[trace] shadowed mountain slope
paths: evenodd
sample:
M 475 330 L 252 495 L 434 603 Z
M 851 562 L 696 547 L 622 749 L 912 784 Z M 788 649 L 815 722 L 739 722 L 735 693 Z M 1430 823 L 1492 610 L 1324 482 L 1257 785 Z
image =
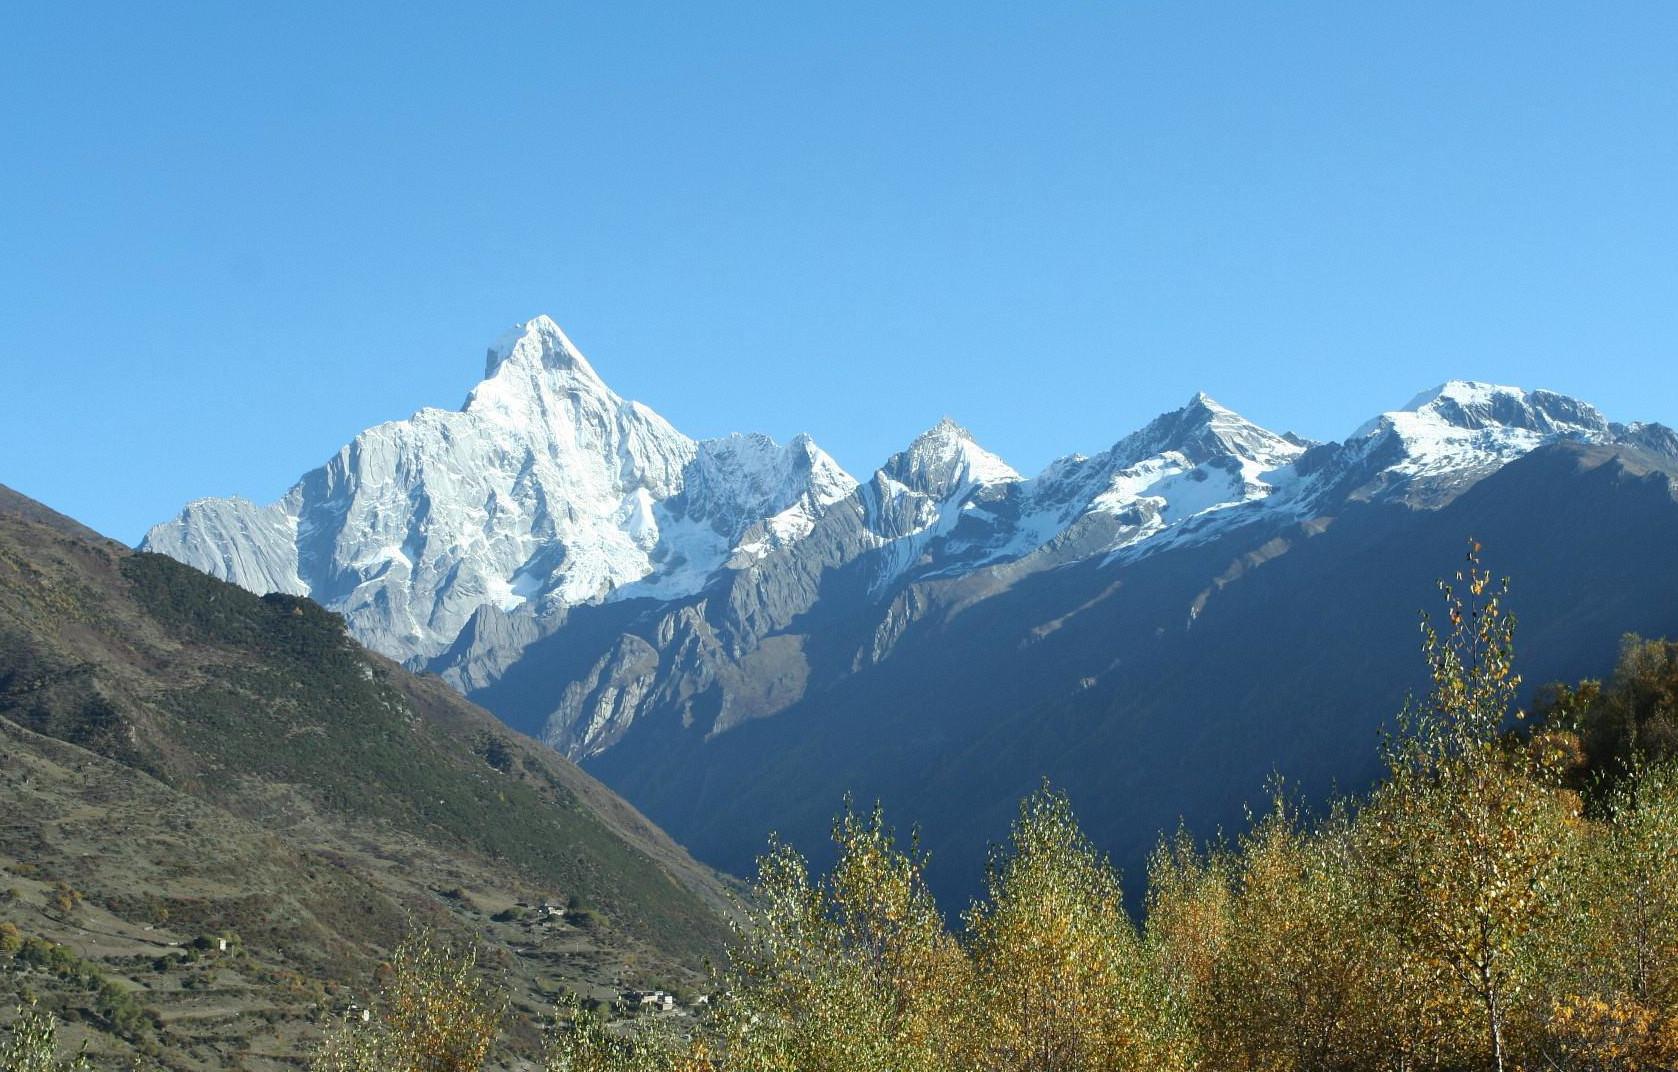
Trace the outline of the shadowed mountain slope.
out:
M 1233 824 L 1273 770 L 1320 795 L 1332 782 L 1360 783 L 1376 760 L 1376 731 L 1412 685 L 1409 629 L 1471 534 L 1486 541 L 1493 565 L 1516 576 L 1532 628 L 1522 639 L 1532 679 L 1602 668 L 1621 629 L 1665 631 L 1672 565 L 1660 548 L 1673 510 L 1664 483 L 1678 464 L 1678 434 L 1658 424 L 1613 422 L 1586 401 L 1546 390 L 1452 379 L 1370 419 L 1340 442 L 1317 443 L 1265 429 L 1203 393 L 1090 455 L 1068 455 L 1027 477 L 946 417 L 860 481 L 843 474 L 803 436 L 783 448 L 759 436 L 693 441 L 611 391 L 551 321 L 537 317 L 502 339 L 463 409 L 371 428 L 272 506 L 203 499 L 149 533 L 148 546 L 256 590 L 306 591 L 340 611 L 366 643 L 432 670 L 506 722 L 587 766 L 710 863 L 745 872 L 772 827 L 819 851 L 829 816 L 847 790 L 922 824 L 941 871 L 974 876 L 1006 806 L 1046 775 L 1073 792 L 1093 834 L 1133 868 L 1162 826 Z M 1576 668 L 1545 660 L 1595 645 L 1603 661 Z
M 1267 779 L 1276 772 L 1309 797 L 1362 786 L 1377 771 L 1379 735 L 1411 692 L 1425 690 L 1415 612 L 1437 604 L 1433 580 L 1454 570 L 1470 535 L 1484 542 L 1493 569 L 1513 576 L 1521 669 L 1530 684 L 1605 672 L 1621 632 L 1678 633 L 1678 462 L 1622 447 L 1554 444 L 1510 463 L 1438 509 L 1416 509 L 1402 502 L 1347 502 L 1336 514 L 1284 526 L 1243 529 L 1108 570 L 1091 561 L 1024 576 L 972 600 L 971 579 L 930 580 L 910 587 L 902 602 L 915 611 L 885 660 L 840 674 L 778 715 L 707 737 L 654 721 L 588 761 L 590 768 L 673 828 L 696 854 L 726 868 L 745 868 L 769 829 L 819 854 L 826 825 L 842 794 L 886 801 L 891 814 L 918 822 L 934 853 L 933 878 L 946 893 L 969 893 L 981 874 L 987 839 L 1007 825 L 1013 803 L 1047 777 L 1071 795 L 1087 828 L 1134 878 L 1157 838 L 1184 819 L 1200 834 L 1241 826 L 1244 804 L 1261 804 Z M 824 635 L 840 635 L 845 623 L 823 622 Z M 870 619 L 852 621 L 852 641 Z

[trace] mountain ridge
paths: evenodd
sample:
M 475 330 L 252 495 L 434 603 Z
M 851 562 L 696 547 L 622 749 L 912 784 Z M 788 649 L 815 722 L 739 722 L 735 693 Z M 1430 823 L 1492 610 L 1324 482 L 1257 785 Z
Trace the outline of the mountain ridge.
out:
M 760 434 L 689 440 L 646 406 L 617 396 L 554 321 L 541 315 L 506 332 L 486 353 L 485 375 L 458 412 L 432 409 L 369 428 L 275 503 L 261 507 L 239 498 L 193 500 L 176 519 L 152 527 L 141 544 L 254 591 L 312 595 L 344 614 L 363 643 L 413 666 L 432 665 L 456 645 L 482 606 L 537 620 L 540 633 L 575 606 L 622 599 L 682 599 L 805 537 L 832 506 L 855 495 L 882 563 L 871 589 L 878 595 L 922 568 L 955 572 L 1026 557 L 1056 543 L 1121 560 L 1246 516 L 1242 509 L 1268 498 L 1303 513 L 1355 475 L 1358 493 L 1442 503 L 1468 483 L 1553 437 L 1622 441 L 1678 454 L 1678 435 L 1656 424 L 1610 424 L 1590 405 L 1552 392 L 1450 380 L 1372 419 L 1339 444 L 1314 444 L 1260 427 L 1202 392 L 1093 456 L 1067 455 L 1025 478 L 947 417 L 858 482 L 802 433 L 784 446 Z M 947 562 L 922 562 L 934 542 L 948 552 Z
M 1296 595 L 1277 592 L 1278 608 L 1242 603 L 1250 631 L 1277 628 L 1265 616 L 1331 597 L 1318 586 L 1363 553 L 1340 532 L 1378 538 L 1403 560 L 1378 568 L 1424 581 L 1449 568 L 1452 552 L 1424 564 L 1410 547 L 1387 544 L 1380 530 L 1429 532 L 1414 546 L 1442 547 L 1436 530 L 1491 493 L 1480 488 L 1524 488 L 1483 530 L 1512 536 L 1517 558 L 1538 541 L 1508 515 L 1549 516 L 1552 497 L 1605 495 L 1556 459 L 1599 450 L 1662 475 L 1678 465 L 1678 436 L 1659 424 L 1611 422 L 1588 403 L 1550 392 L 1451 379 L 1364 423 L 1343 441 L 1318 443 L 1263 428 L 1202 392 L 1092 455 L 1068 455 L 1025 477 L 945 417 L 860 482 L 802 437 L 784 448 L 760 436 L 694 442 L 674 484 L 594 501 L 616 535 L 643 541 L 622 580 L 568 601 L 550 579 L 576 545 L 524 548 L 524 572 L 489 580 L 531 595 L 515 602 L 443 592 L 460 627 L 407 660 L 435 672 L 506 721 L 599 773 L 711 862 L 739 869 L 761 848 L 765 816 L 783 815 L 805 836 L 817 827 L 808 791 L 918 795 L 918 783 L 998 771 L 1000 797 L 1021 795 L 1013 765 L 1037 761 L 1093 792 L 1086 747 L 1124 721 L 1114 691 L 1151 690 L 1187 706 L 1193 698 L 1137 671 L 1170 676 L 1193 661 L 1234 597 L 1291 571 L 1278 563 L 1317 562 Z M 1310 751 L 1304 768 L 1356 778 L 1372 752 L 1349 736 L 1315 726 L 1340 752 Z M 1179 769 L 1189 818 L 1229 820 L 1232 790 Z M 1295 631 L 1301 651 L 1266 653 L 1285 680 L 1336 639 Z M 522 375 L 538 376 L 558 342 L 526 327 Z M 1104 835 L 1116 852 L 1131 853 L 1132 820 L 1106 810 Z M 1653 531 L 1666 523 L 1664 500 L 1640 500 L 1646 515 L 1624 514 L 1629 529 Z M 1303 756 L 1242 726 L 1238 747 Z M 1263 780 L 1232 753 L 1217 758 L 1241 787 Z M 1601 509 L 1620 517 L 1635 485 L 1619 481 Z M 1160 735 L 1162 748 L 1222 747 L 1206 738 Z M 1550 489 L 1516 478 L 1546 465 L 1558 473 Z M 1066 744 L 1060 751 L 1010 734 L 1013 725 Z M 959 825 L 929 803 L 930 822 L 959 840 Z M 1203 716 L 1183 706 L 1157 714 L 1190 722 Z M 511 376 L 511 360 L 491 354 L 491 372 Z M 243 546 L 223 559 L 258 559 L 260 548 Z M 1359 710 L 1351 723 L 1372 734 L 1373 714 Z M 175 525 L 178 543 L 200 538 L 192 526 Z M 1160 769 L 1177 769 L 1184 755 L 1160 755 Z M 1282 726 L 1310 719 L 1272 710 Z M 1321 562 L 1301 549 L 1334 547 Z M 599 393 L 592 367 L 580 388 Z M 1155 777 L 1126 767 L 1136 785 Z M 1004 754 L 981 755 L 986 740 Z
M 1669 635 L 1678 630 L 1678 463 L 1624 447 L 1558 442 L 1526 455 L 1438 508 L 1420 509 L 1389 500 L 1349 500 L 1336 516 L 1270 528 L 1246 527 L 1104 570 L 1091 558 L 997 582 L 984 574 L 915 581 L 880 615 L 799 623 L 807 644 L 881 645 L 878 655 L 830 671 L 777 714 L 709 734 L 678 731 L 666 703 L 650 706 L 643 723 L 582 762 L 673 827 L 694 853 L 726 869 L 749 867 L 753 844 L 772 830 L 819 857 L 827 815 L 846 792 L 917 821 L 939 877 L 975 874 L 1013 799 L 1048 777 L 1074 799 L 1094 836 L 1134 880 L 1159 836 L 1183 822 L 1199 836 L 1238 830 L 1271 775 L 1281 775 L 1306 802 L 1365 784 L 1379 769 L 1378 732 L 1426 682 L 1413 655 L 1416 613 L 1437 598 L 1431 582 L 1459 561 L 1468 534 L 1484 540 L 1492 567 L 1516 577 L 1510 605 L 1521 618 L 1519 669 L 1533 685 L 1606 672 L 1620 632 Z M 543 652 L 535 650 L 482 700 L 508 718 L 540 707 L 519 694 L 521 684 L 543 677 Z M 1559 493 L 1580 501 L 1584 513 L 1568 525 L 1534 524 L 1534 504 Z M 938 887 L 957 904 L 976 891 L 961 877 L 946 877 Z
M 654 648 L 684 645 L 696 680 L 673 688 L 690 723 L 693 696 L 717 685 L 717 665 L 754 657 L 765 639 L 827 597 L 887 606 L 886 619 L 854 661 L 877 660 L 890 647 L 893 595 L 918 581 L 990 572 L 996 581 L 1089 558 L 1112 567 L 1177 545 L 1215 539 L 1231 526 L 1296 524 L 1355 499 L 1391 499 L 1436 509 L 1497 468 L 1549 441 L 1620 442 L 1678 456 L 1678 436 L 1659 424 L 1610 424 L 1593 406 L 1555 392 L 1449 380 L 1366 422 L 1342 442 L 1317 444 L 1262 428 L 1202 391 L 1096 454 L 1063 457 L 1024 477 L 947 416 L 858 482 L 802 434 L 784 446 L 758 434 L 689 441 L 646 407 L 617 397 L 557 324 L 544 316 L 514 327 L 487 351 L 484 378 L 459 413 L 431 410 L 371 428 L 272 507 L 255 508 L 238 500 L 198 500 L 141 544 L 255 590 L 308 591 L 345 615 L 356 635 L 378 651 L 439 672 L 463 690 L 486 690 L 535 643 L 569 626 L 579 610 L 613 602 L 727 607 L 672 615 Z M 613 638 L 596 666 L 573 673 L 547 728 L 526 725 L 577 758 L 610 746 L 655 690 L 632 668 L 680 663 Z M 402 466 L 378 461 L 380 440 L 422 435 L 407 429 L 438 421 L 470 427 L 480 415 L 503 434 L 445 449 L 428 440 L 400 450 Z M 801 688 L 803 654 L 784 643 L 770 660 L 791 685 L 722 705 L 760 718 Z M 275 568 L 291 552 L 316 584 Z

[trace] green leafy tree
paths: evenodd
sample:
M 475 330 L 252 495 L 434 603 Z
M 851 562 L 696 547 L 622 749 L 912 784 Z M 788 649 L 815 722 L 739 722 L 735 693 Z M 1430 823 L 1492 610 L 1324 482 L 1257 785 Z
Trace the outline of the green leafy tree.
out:
M 56 1019 L 49 1013 L 32 1002 L 20 1007 L 4 1041 L 0 1043 L 0 1072 L 90 1072 L 91 1067 L 84 1050 L 72 1056 L 59 1055 Z

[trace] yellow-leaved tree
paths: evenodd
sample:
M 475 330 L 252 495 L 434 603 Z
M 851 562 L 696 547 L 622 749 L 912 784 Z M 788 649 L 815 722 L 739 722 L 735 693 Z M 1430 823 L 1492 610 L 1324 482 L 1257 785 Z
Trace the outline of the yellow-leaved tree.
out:
M 1557 975 L 1546 1059 L 1557 1068 L 1648 1070 L 1678 1068 L 1678 768 L 1669 761 L 1645 767 L 1634 755 L 1609 795 L 1602 827 L 1590 842 L 1574 877 L 1572 922 Z
M 1008 1072 L 1090 1072 L 1113 1069 L 1181 1067 L 1186 1056 L 1173 1045 L 1178 1036 L 1170 1023 L 1175 1005 L 1151 967 L 1140 935 L 1125 910 L 1119 876 L 1079 829 L 1066 798 L 1046 786 L 1024 800 L 1007 849 L 996 852 L 989 868 L 987 898 L 973 906 L 966 918 L 979 1012 L 968 1068 Z
M 325 1038 L 311 1066 L 315 1072 L 477 1072 L 483 1067 L 505 1019 L 506 1001 L 480 978 L 475 954 L 448 949 L 430 932 L 421 931 L 403 942 L 380 972 L 382 983 L 379 996 L 366 1011 L 366 1018 L 348 1017 Z
M 866 818 L 847 810 L 833 827 L 838 861 L 827 880 L 812 880 L 803 857 L 781 845 L 760 860 L 757 906 L 737 937 L 713 1036 L 722 1067 L 743 1072 L 933 1072 L 947 1068 L 962 1035 L 970 966 L 947 930 L 924 880 L 924 858 L 915 847 L 899 848 L 878 807 Z
M 1443 634 L 1423 617 L 1424 648 L 1433 677 L 1429 698 L 1408 712 L 1406 732 L 1389 744 L 1389 779 L 1375 791 L 1359 816 L 1360 854 L 1374 885 L 1380 924 L 1394 934 L 1414 971 L 1447 987 L 1436 1016 L 1433 1058 L 1446 1063 L 1480 1062 L 1499 1072 L 1511 1066 L 1513 1049 L 1531 1053 L 1543 1015 L 1534 999 L 1546 938 L 1559 923 L 1562 878 L 1580 830 L 1578 797 L 1562 788 L 1545 750 L 1521 747 L 1504 733 L 1520 680 L 1513 670 L 1514 619 L 1501 606 L 1508 584 L 1494 585 L 1473 544 L 1455 583 L 1441 582 L 1450 625 Z
M 53 1015 L 32 1001 L 17 1009 L 16 1017 L 7 1030 L 6 1036 L 0 1040 L 0 1072 L 91 1072 L 91 1066 L 85 1054 L 85 1047 L 73 1055 L 60 1055 L 58 1051 L 57 1022 Z
M 1150 860 L 1143 946 L 1155 983 L 1168 1006 L 1164 1025 L 1176 1054 L 1197 1057 L 1208 1048 L 1203 1040 L 1208 1026 L 1218 1024 L 1222 1015 L 1215 998 L 1215 983 L 1233 937 L 1234 895 L 1231 872 L 1238 864 L 1234 853 L 1220 848 L 1203 852 L 1187 830 L 1179 830 L 1173 838 L 1163 839 Z
M 709 1049 L 701 1039 L 686 1039 L 672 1031 L 658 1027 L 635 1032 L 615 1031 L 598 1013 L 586 1008 L 572 995 L 558 1003 L 555 1026 L 548 1036 L 544 1051 L 543 1072 L 713 1072 Z
M 1356 878 L 1348 817 L 1338 809 L 1314 829 L 1307 829 L 1279 794 L 1270 811 L 1241 842 L 1228 867 L 1232 880 L 1227 939 L 1216 963 L 1197 1028 L 1204 1058 L 1212 1067 L 1272 1072 L 1331 1069 L 1384 1053 L 1402 1052 L 1401 1021 L 1393 1014 L 1408 998 L 1405 982 L 1382 970 L 1390 950 L 1379 931 L 1369 928 L 1369 897 Z

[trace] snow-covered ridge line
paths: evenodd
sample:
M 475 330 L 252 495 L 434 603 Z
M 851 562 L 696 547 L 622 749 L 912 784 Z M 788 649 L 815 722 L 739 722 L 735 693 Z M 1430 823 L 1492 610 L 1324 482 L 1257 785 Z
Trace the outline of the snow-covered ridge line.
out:
M 356 635 L 374 649 L 404 660 L 429 657 L 444 649 L 481 605 L 547 614 L 565 606 L 633 594 L 672 598 L 692 592 L 727 561 L 749 529 L 779 517 L 771 532 L 783 543 L 797 538 L 801 517 L 817 516 L 856 483 L 806 435 L 784 446 L 760 435 L 697 442 L 681 434 L 648 407 L 616 395 L 553 321 L 543 315 L 515 328 L 488 350 L 484 377 L 458 411 L 431 409 L 369 428 L 270 506 L 233 499 L 200 500 L 149 532 L 143 545 L 253 590 L 308 594 L 344 614 Z
M 1309 515 L 1326 497 L 1402 495 L 1418 503 L 1442 499 L 1508 461 L 1557 438 L 1629 443 L 1678 453 L 1678 437 L 1658 425 L 1610 425 L 1591 405 L 1549 392 L 1452 380 L 1367 423 L 1343 443 L 1316 445 L 1262 428 L 1202 393 L 1094 456 L 1068 456 L 1026 479 L 947 417 L 917 437 L 861 485 L 804 434 L 783 445 L 761 434 L 690 440 L 647 406 L 618 396 L 553 320 L 542 316 L 515 327 L 487 350 L 484 375 L 459 410 L 430 409 L 367 429 L 271 505 L 234 498 L 194 500 L 174 519 L 151 529 L 143 545 L 250 589 L 308 594 L 342 613 L 363 643 L 399 659 L 420 663 L 446 650 L 480 607 L 555 622 L 572 606 L 626 599 L 679 600 L 739 572 L 787 570 L 805 579 L 864 556 L 876 596 L 916 578 L 951 576 L 1032 556 L 1115 561 L 1202 539 L 1252 519 Z M 805 545 L 829 523 L 861 527 Z
M 1030 480 L 1011 476 L 968 484 L 953 480 L 915 489 L 895 479 L 904 469 L 900 454 L 877 474 L 864 503 L 880 551 L 873 589 L 882 592 L 907 579 L 945 577 L 1042 554 L 1068 562 L 1095 556 L 1110 564 L 1215 537 L 1232 525 L 1309 517 L 1337 497 L 1400 498 L 1416 506 L 1440 505 L 1481 477 L 1544 444 L 1560 440 L 1633 445 L 1678 456 L 1678 437 L 1660 425 L 1612 425 L 1591 405 L 1553 392 L 1456 379 L 1421 393 L 1400 408 L 1372 418 L 1341 443 L 1318 444 L 1268 431 L 1202 393 L 1097 455 L 1059 458 Z M 953 447 L 983 452 L 950 422 L 917 439 L 911 452 L 944 446 L 943 472 L 960 468 Z

